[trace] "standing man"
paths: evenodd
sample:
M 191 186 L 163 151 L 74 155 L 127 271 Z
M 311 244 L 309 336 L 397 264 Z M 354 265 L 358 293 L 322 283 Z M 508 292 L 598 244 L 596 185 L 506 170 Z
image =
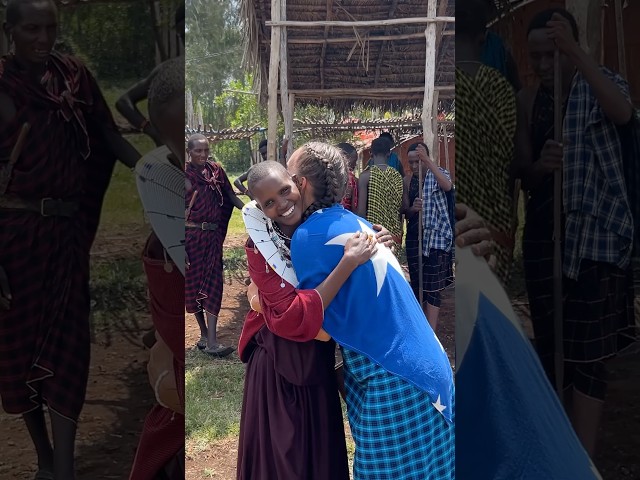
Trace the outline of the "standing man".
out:
M 522 115 L 519 124 L 527 127 L 518 132 L 518 154 L 520 174 L 529 196 L 523 240 L 525 275 L 538 354 L 549 378 L 554 384 L 553 247 L 553 172 L 560 169 L 562 173 L 563 221 L 563 330 L 565 406 L 578 436 L 589 454 L 593 456 L 607 389 L 606 360 L 614 356 L 635 339 L 633 312 L 633 282 L 630 262 L 634 230 L 623 170 L 625 157 L 630 154 L 629 143 L 638 133 L 627 82 L 618 75 L 597 64 L 578 44 L 578 28 L 574 17 L 564 9 L 551 9 L 538 13 L 528 27 L 528 47 L 532 66 L 540 81 L 539 87 L 521 90 L 518 99 Z M 563 144 L 554 141 L 554 52 L 560 49 L 563 108 Z
M 210 151 L 207 138 L 200 134 L 196 134 L 189 137 L 187 151 L 190 160 L 185 169 L 187 185 L 185 201 L 186 208 L 185 223 L 185 246 L 187 254 L 185 276 L 185 300 L 187 312 L 195 315 L 201 331 L 201 337 L 197 346 L 206 353 L 219 357 L 226 357 L 235 350 L 229 346 L 223 346 L 217 340 L 217 321 L 221 305 L 223 286 L 223 245 L 233 207 L 241 209 L 244 205 L 235 194 L 223 168 L 219 165 L 208 160 Z
M 358 158 L 358 152 L 353 145 L 346 143 L 341 143 L 336 146 L 341 150 L 347 161 L 348 173 L 348 181 L 346 190 L 342 202 L 343 207 L 348 210 L 357 213 L 358 205 L 358 179 L 355 175 L 354 171 Z
M 400 219 L 400 212 L 402 204 L 403 179 L 398 171 L 387 164 L 390 153 L 390 142 L 384 137 L 373 140 L 371 147 L 372 163 L 360 176 L 358 183 L 358 215 L 373 224 L 379 224 L 388 229 L 393 236 L 396 243 L 401 244 L 402 240 L 402 227 Z
M 150 137 L 155 142 L 156 146 L 162 145 L 162 140 L 156 128 L 140 111 L 136 105 L 147 98 L 150 86 L 152 82 L 159 70 L 158 65 L 148 76 L 128 89 L 116 102 L 116 107 L 118 111 L 131 125 Z M 185 4 L 183 1 L 175 13 L 175 28 L 184 46 L 185 34 Z
M 451 195 L 453 187 L 450 177 L 450 173 L 445 169 L 440 167 L 430 158 L 427 146 L 423 143 L 410 145 L 409 151 L 410 159 L 415 157 L 427 167 L 422 194 L 423 232 L 417 232 L 423 234 L 423 289 L 426 294 L 424 307 L 426 316 L 434 332 L 436 331 L 441 303 L 441 291 L 453 283 L 453 243 L 452 220 L 450 216 L 450 206 L 453 202 L 448 202 L 447 196 Z
M 0 59 L 0 213 L 0 396 L 6 413 L 21 415 L 35 447 L 38 464 L 37 479 L 75 480 L 74 456 L 77 422 L 85 400 L 90 360 L 90 333 L 89 254 L 98 226 L 104 195 L 110 181 L 116 157 L 132 168 L 141 156 L 118 132 L 110 111 L 93 76 L 78 59 L 56 52 L 53 48 L 57 37 L 58 13 L 54 0 L 8 0 L 3 28 L 13 52 Z M 49 413 L 53 440 L 51 445 L 43 408 L 46 404 Z M 25 123 L 30 126 L 25 143 L 20 146 L 20 137 Z

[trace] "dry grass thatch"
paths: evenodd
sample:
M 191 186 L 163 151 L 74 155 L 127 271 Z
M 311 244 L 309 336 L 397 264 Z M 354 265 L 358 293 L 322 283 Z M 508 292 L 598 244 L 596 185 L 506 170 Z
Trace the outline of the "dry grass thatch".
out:
M 288 73 L 288 88 L 296 94 L 296 104 L 326 104 L 338 109 L 347 110 L 355 103 L 363 103 L 390 108 L 421 108 L 424 92 L 426 49 L 425 24 L 401 25 L 353 28 L 332 26 L 302 27 L 287 27 Z M 426 17 L 427 0 L 287 0 L 286 21 L 374 21 L 405 18 Z M 241 5 L 245 37 L 245 66 L 253 73 L 262 102 L 266 101 L 270 51 L 271 28 L 265 24 L 271 20 L 271 0 L 242 0 Z M 436 55 L 435 87 L 453 86 L 455 82 L 455 43 L 453 35 L 442 35 Z M 439 0 L 437 16 L 455 16 L 455 0 Z M 329 89 L 342 89 L 328 99 L 317 92 Z M 383 89 L 401 89 L 413 89 L 409 92 L 384 92 Z M 440 24 L 452 34 L 454 24 Z M 386 36 L 397 37 L 389 40 L 379 39 Z
M 195 126 L 191 127 L 187 126 L 185 129 L 185 142 L 192 134 L 202 134 L 212 143 L 231 140 L 240 140 L 249 139 L 256 134 L 266 130 L 266 129 L 258 125 L 251 127 L 243 127 L 232 129 L 215 130 L 211 125 L 207 126 L 198 125 L 197 128 Z

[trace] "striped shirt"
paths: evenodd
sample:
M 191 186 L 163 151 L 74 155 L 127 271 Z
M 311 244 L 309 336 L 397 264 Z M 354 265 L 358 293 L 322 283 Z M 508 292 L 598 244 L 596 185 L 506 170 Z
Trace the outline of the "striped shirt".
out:
M 625 269 L 630 261 L 634 228 L 625 181 L 623 161 L 623 148 L 619 128 L 606 117 L 587 81 L 578 73 L 574 79 L 563 124 L 563 137 L 565 142 L 563 169 L 563 204 L 566 217 L 563 269 L 567 277 L 577 280 L 581 261 L 585 259 L 612 264 Z M 625 96 L 629 100 L 629 88 L 627 82 L 618 75 L 602 67 L 603 73 L 614 82 Z

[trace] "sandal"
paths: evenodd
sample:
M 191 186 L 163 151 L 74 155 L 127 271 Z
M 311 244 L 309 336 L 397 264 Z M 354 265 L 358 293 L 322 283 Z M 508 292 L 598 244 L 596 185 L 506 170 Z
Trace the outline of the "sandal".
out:
M 218 345 L 218 347 L 213 349 L 207 348 L 202 350 L 203 352 L 207 354 L 215 357 L 222 358 L 226 357 L 232 353 L 235 349 L 232 347 L 225 347 L 222 345 Z
M 34 478 L 34 480 L 54 480 L 54 475 L 52 471 L 44 469 L 39 469 L 36 474 Z
M 206 347 L 207 349 L 207 337 L 203 336 L 201 336 L 199 340 L 196 344 L 196 345 L 199 350 L 204 350 Z

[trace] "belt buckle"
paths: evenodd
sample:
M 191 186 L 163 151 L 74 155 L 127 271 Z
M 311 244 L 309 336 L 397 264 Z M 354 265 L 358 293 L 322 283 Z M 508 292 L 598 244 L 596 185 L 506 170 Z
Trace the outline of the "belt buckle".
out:
M 50 215 L 45 214 L 45 206 L 46 202 L 51 201 L 53 201 L 53 198 L 49 197 L 45 198 L 42 198 L 40 202 L 40 212 L 41 216 L 45 217 L 49 217 Z

